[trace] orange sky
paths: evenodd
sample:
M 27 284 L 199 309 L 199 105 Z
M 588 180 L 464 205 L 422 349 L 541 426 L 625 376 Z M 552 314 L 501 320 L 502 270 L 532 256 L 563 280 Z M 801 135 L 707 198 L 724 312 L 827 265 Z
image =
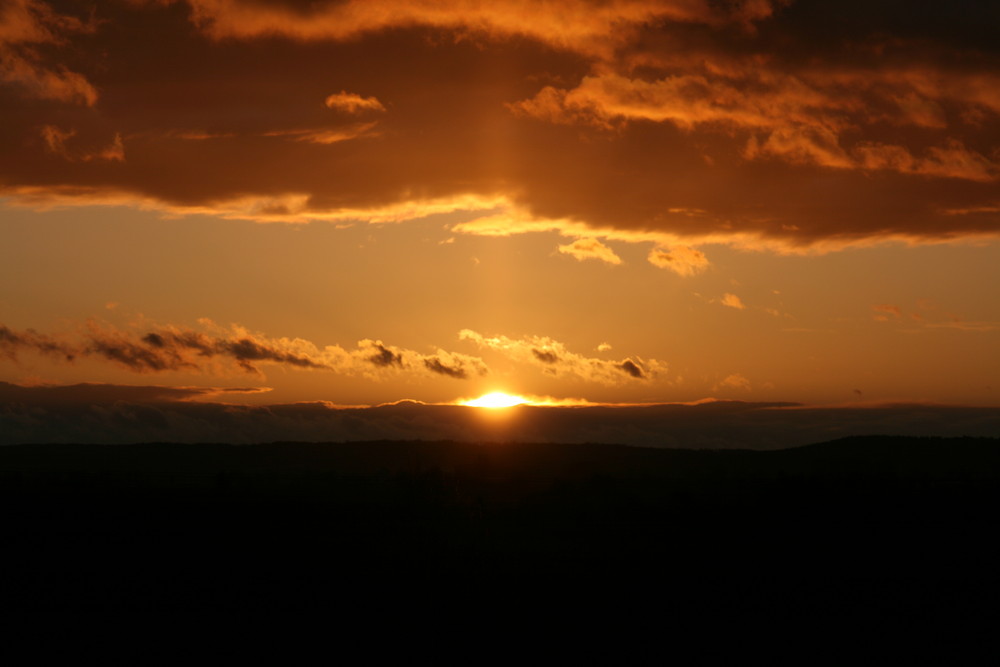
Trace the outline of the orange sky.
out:
M 20 385 L 92 383 L 265 390 L 196 394 L 251 404 L 317 401 L 364 406 L 406 399 L 444 403 L 492 391 L 611 403 L 694 401 L 708 397 L 817 404 L 894 401 L 1000 406 L 1000 54 L 995 37 L 1000 8 L 972 1 L 925 7 L 903 2 L 645 0 L 552 2 L 208 0 L 0 0 L 0 381 Z

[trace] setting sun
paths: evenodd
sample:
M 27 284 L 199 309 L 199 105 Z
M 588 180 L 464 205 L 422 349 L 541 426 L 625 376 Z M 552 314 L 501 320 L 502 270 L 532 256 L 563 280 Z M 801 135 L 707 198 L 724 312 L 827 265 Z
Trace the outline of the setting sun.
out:
M 490 408 L 507 408 L 528 403 L 528 399 L 518 396 L 512 395 L 497 391 L 486 394 L 478 398 L 464 401 L 462 404 L 468 406 Z

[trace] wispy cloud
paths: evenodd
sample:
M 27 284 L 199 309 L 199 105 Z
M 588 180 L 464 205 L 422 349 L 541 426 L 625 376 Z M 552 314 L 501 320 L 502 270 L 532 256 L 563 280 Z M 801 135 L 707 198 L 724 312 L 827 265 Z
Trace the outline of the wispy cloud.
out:
M 713 387 L 713 391 L 729 389 L 733 389 L 745 391 L 752 391 L 752 385 L 749 379 L 738 373 L 728 375 L 724 378 Z
M 31 329 L 16 331 L 0 323 L 0 357 L 5 357 L 9 359 L 15 359 L 20 352 L 30 352 L 57 357 L 72 362 L 79 352 L 74 346 L 58 340 L 48 335 L 39 333 Z
M 341 91 L 340 93 L 332 94 L 327 97 L 324 102 L 326 107 L 351 114 L 357 114 L 367 111 L 380 112 L 384 112 L 385 108 L 381 102 L 375 97 L 364 97 L 358 94 Z
M 899 318 L 903 312 L 899 306 L 891 304 L 876 304 L 871 306 L 873 313 L 873 318 L 877 321 L 889 321 L 890 318 Z
M 747 308 L 742 301 L 737 295 L 730 293 L 725 293 L 720 303 L 725 306 L 740 310 L 744 310 Z

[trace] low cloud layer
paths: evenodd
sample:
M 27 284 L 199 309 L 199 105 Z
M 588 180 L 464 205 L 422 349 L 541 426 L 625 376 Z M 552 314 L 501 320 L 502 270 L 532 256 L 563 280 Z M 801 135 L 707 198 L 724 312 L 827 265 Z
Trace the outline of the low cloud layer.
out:
M 518 339 L 513 339 L 506 336 L 486 336 L 475 331 L 466 329 L 459 332 L 460 339 L 474 342 L 480 347 L 498 352 L 516 362 L 527 363 L 541 368 L 543 372 L 555 376 L 568 376 L 608 385 L 617 385 L 629 380 L 648 380 L 667 371 L 667 364 L 653 359 L 627 358 L 617 361 L 586 357 L 578 353 L 569 351 L 563 343 L 547 337 L 537 336 L 528 336 Z
M 169 372 L 218 375 L 247 374 L 262 378 L 267 367 L 329 372 L 375 379 L 401 374 L 467 380 L 488 375 L 491 369 L 481 357 L 438 348 L 426 353 L 394 346 L 381 340 L 363 339 L 352 349 L 336 345 L 321 346 L 302 338 L 270 337 L 238 325 L 222 326 L 203 318 L 198 329 L 175 325 L 146 324 L 124 329 L 92 319 L 70 333 L 54 334 L 14 329 L 0 323 L 0 359 L 15 363 L 34 355 L 69 364 L 81 359 L 104 361 L 142 375 Z M 631 381 L 650 381 L 665 376 L 667 364 L 659 360 L 628 357 L 616 361 L 586 356 L 569 350 L 563 343 L 545 336 L 531 336 L 515 339 L 503 335 L 487 336 L 466 328 L 458 333 L 459 341 L 499 355 L 513 362 L 530 366 L 548 375 L 612 386 Z
M 490 370 L 480 358 L 439 349 L 430 354 L 395 347 L 378 340 L 362 339 L 353 350 L 334 345 L 322 347 L 301 338 L 271 338 L 236 325 L 222 327 L 203 319 L 201 330 L 175 326 L 157 326 L 135 331 L 89 322 L 77 332 L 60 336 L 41 334 L 32 330 L 18 331 L 0 324 L 0 358 L 16 361 L 20 355 L 41 355 L 68 363 L 83 358 L 104 360 L 137 373 L 155 373 L 173 371 L 206 374 L 226 374 L 234 371 L 261 376 L 261 367 L 271 366 L 375 377 L 387 372 L 429 374 L 461 379 L 487 374 Z
M 787 404 L 729 401 L 641 406 L 522 407 L 496 412 L 471 407 L 430 405 L 409 402 L 368 408 L 340 408 L 324 403 L 248 406 L 209 402 L 203 399 L 242 389 L 147 387 L 104 385 L 45 386 L 27 387 L 0 382 L 0 444 L 59 442 L 69 443 L 202 442 L 249 443 L 283 441 L 450 440 L 472 442 L 518 442 L 613 443 L 655 447 L 775 449 L 825 441 L 850 435 L 882 434 L 920 436 L 999 436 L 1000 409 L 916 404 L 864 405 L 820 408 Z
M 606 240 L 651 240 L 657 247 L 648 260 L 685 276 L 708 263 L 695 247 L 715 242 L 787 252 L 816 252 L 887 241 L 934 242 L 997 236 L 1000 168 L 1000 48 L 994 34 L 1000 13 L 995 4 L 967 0 L 918 8 L 907 2 L 640 0 L 610 3 L 585 0 L 480 2 L 181 0 L 98 3 L 92 7 L 39 0 L 9 0 L 0 6 L 0 104 L 6 113 L 0 132 L 0 195 L 25 206 L 128 203 L 176 214 L 201 213 L 260 220 L 399 220 L 445 211 L 480 212 L 507 232 L 521 215 L 572 236 L 563 253 L 615 263 Z
M 57 409 L 75 405 L 102 406 L 113 405 L 120 402 L 142 404 L 159 404 L 180 402 L 199 399 L 216 398 L 228 395 L 267 393 L 267 388 L 229 388 L 186 386 L 123 385 L 90 383 L 71 385 L 19 385 L 0 381 L 0 404 L 7 404 L 14 410 L 21 406 L 28 406 Z

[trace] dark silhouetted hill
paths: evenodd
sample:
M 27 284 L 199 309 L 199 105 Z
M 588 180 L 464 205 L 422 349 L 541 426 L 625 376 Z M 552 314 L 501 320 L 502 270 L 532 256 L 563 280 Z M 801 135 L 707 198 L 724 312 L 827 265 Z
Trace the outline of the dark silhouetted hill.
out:
M 930 439 L 869 437 L 776 451 L 706 451 L 650 449 L 603 445 L 479 444 L 445 442 L 281 443 L 262 445 L 35 445 L 0 447 L 0 502 L 4 509 L 2 578 L 7 604 L 38 609 L 298 608 L 387 595 L 439 601 L 450 596 L 526 594 L 609 600 L 627 592 L 645 599 L 664 595 L 696 605 L 713 599 L 737 606 L 777 600 L 846 607 L 884 605 L 910 609 L 943 596 L 957 604 L 995 587 L 999 552 L 993 542 L 1000 489 L 1000 441 L 987 438 Z

